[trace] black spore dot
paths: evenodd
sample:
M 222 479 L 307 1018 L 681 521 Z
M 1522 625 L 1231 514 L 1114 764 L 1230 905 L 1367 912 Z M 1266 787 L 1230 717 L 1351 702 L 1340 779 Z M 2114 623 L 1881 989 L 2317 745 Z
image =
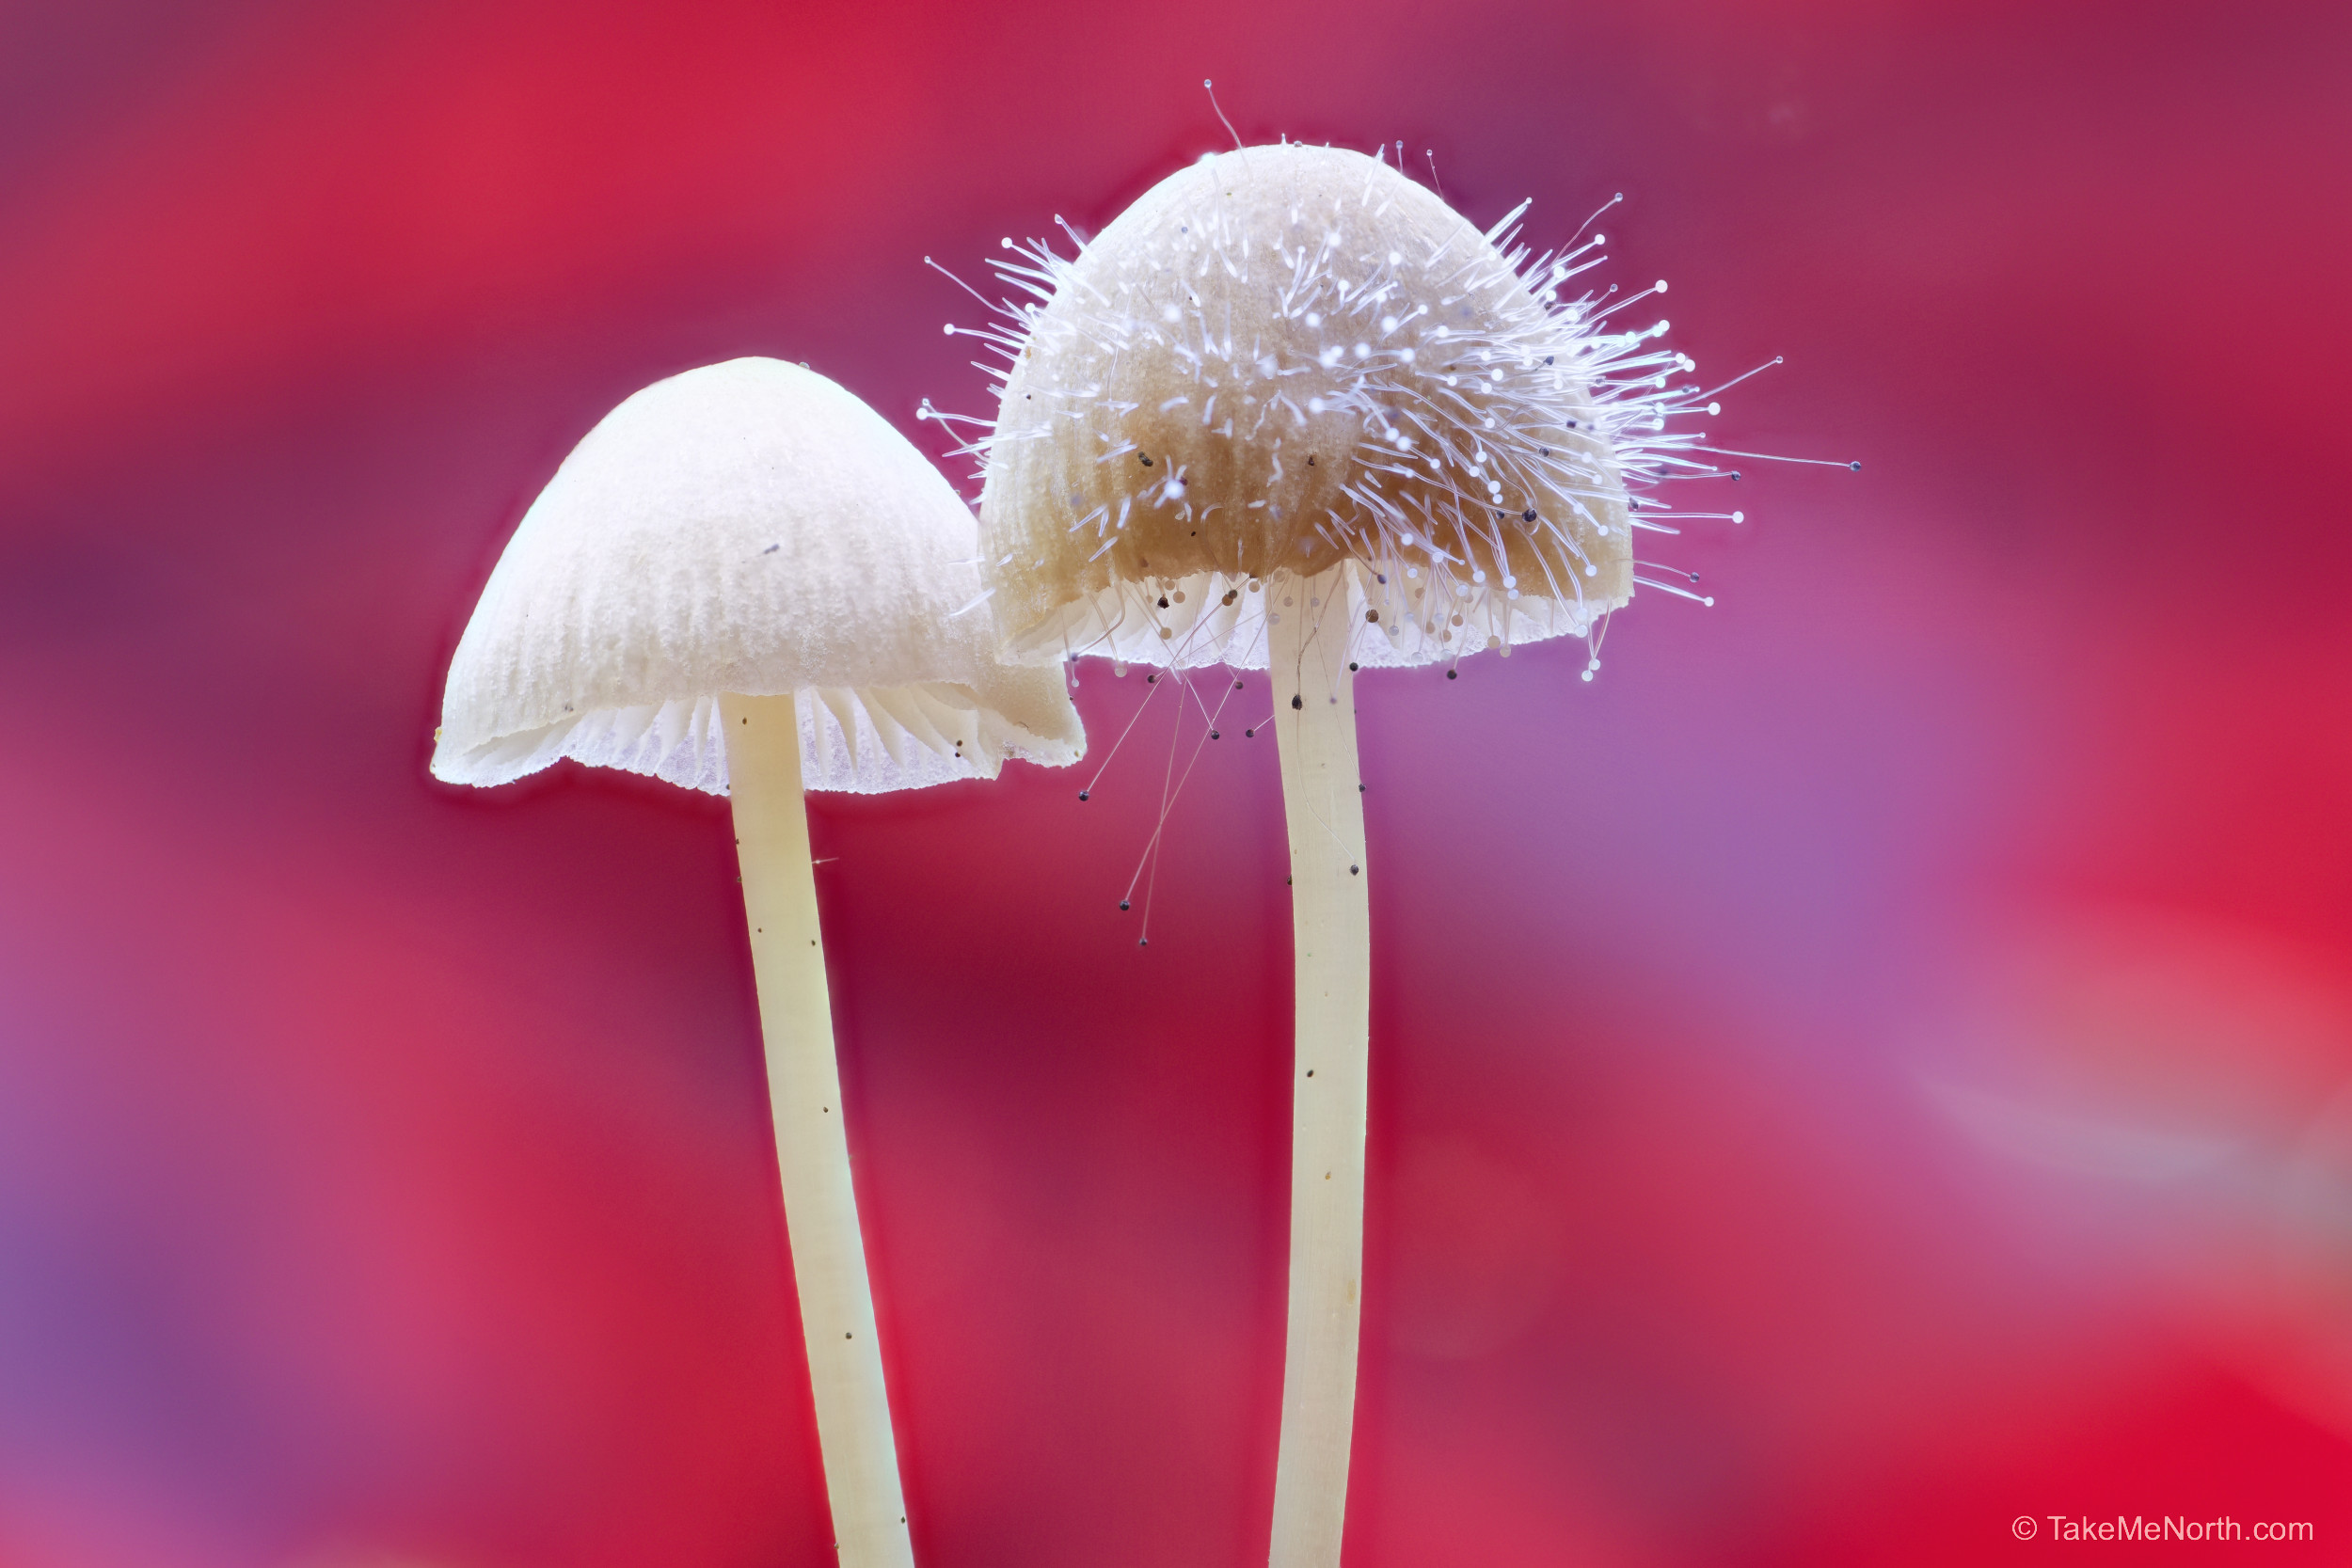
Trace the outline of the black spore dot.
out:
M 1130 911 L 1131 905 L 1129 901 L 1122 899 L 1119 905 L 1119 909 L 1122 911 Z
M 1861 471 L 1862 466 L 1859 460 L 1850 461 L 1848 466 L 1851 471 L 1857 472 Z
M 1156 673 L 1147 674 L 1147 684 L 1156 684 Z
M 1089 791 L 1082 789 L 1078 794 L 1079 800 L 1084 801 L 1089 800 Z
M 1351 661 L 1348 667 L 1351 673 L 1359 672 L 1359 664 L 1355 661 Z
M 1245 730 L 1245 738 L 1254 737 L 1254 728 L 1249 728 Z
M 1352 864 L 1350 868 L 1352 875 L 1360 875 L 1360 866 Z
M 1447 671 L 1447 679 L 1452 680 L 1458 678 L 1458 672 L 1451 669 Z
M 1140 465 L 1151 467 L 1152 460 L 1146 454 L 1138 452 Z
M 1537 520 L 1537 513 L 1531 507 L 1522 512 L 1521 520 L 1528 523 L 1532 523 Z
M 1307 460 L 1307 466 L 1311 467 L 1314 467 L 1316 461 L 1314 456 L 1311 454 Z
M 1220 738 L 1220 732 L 1213 729 L 1208 736 L 1211 740 L 1216 740 Z
M 1164 610 L 1169 608 L 1169 601 L 1164 594 L 1157 599 L 1157 607 Z
M 1291 705 L 1295 710 L 1303 709 L 1303 700 L 1301 696 L 1294 694 Z
M 1238 690 L 1243 689 L 1244 684 L 1242 680 L 1236 679 L 1234 683 L 1234 689 Z

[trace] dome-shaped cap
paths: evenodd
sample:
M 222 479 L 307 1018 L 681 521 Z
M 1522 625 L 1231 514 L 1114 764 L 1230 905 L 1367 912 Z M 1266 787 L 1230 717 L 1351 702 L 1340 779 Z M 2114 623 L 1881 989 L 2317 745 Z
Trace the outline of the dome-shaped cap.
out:
M 1608 385 L 1637 340 L 1605 332 L 1583 304 L 1556 299 L 1567 268 L 1505 252 L 1438 196 L 1380 161 L 1350 151 L 1292 143 L 1206 157 L 1155 185 L 1066 263 L 1038 250 L 1010 275 L 1051 297 L 1026 309 L 991 439 L 981 512 L 993 608 L 1009 657 L 1050 660 L 1073 650 L 1176 665 L 1266 663 L 1266 579 L 1344 567 L 1351 656 L 1369 665 L 1449 660 L 1470 649 L 1583 633 L 1633 592 L 1626 456 L 1656 412 Z
M 976 520 L 934 467 L 871 408 L 828 379 L 787 362 L 749 356 L 680 373 L 628 398 L 580 441 L 527 513 L 494 569 L 452 661 L 431 770 L 447 781 L 485 785 L 512 780 L 568 756 L 724 794 L 727 776 L 718 697 L 799 693 L 804 782 L 810 787 L 875 792 L 996 773 L 1007 755 L 1067 765 L 1083 751 L 1083 731 L 1058 672 L 1000 664 L 981 598 Z

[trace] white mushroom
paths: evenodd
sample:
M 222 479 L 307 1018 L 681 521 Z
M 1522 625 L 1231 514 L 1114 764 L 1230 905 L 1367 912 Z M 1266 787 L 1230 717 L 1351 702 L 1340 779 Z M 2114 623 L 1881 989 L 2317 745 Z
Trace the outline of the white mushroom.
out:
M 730 796 L 755 971 L 783 1192 L 839 1559 L 849 1568 L 907 1568 L 912 1555 L 848 1157 L 802 790 L 806 786 L 877 792 L 997 772 L 1007 755 L 1067 765 L 1083 751 L 1083 732 L 1057 672 L 998 664 L 981 598 L 975 519 L 929 462 L 862 402 L 824 377 L 782 361 L 745 357 L 673 376 L 627 399 L 580 443 L 526 515 L 493 572 L 453 659 L 432 771 L 449 781 L 495 785 L 570 756 Z
M 1070 261 L 1032 245 L 998 270 L 1029 295 L 990 337 L 1007 356 L 981 507 L 995 613 L 1009 657 L 1046 660 L 1082 652 L 1179 667 L 1220 662 L 1270 669 L 1291 859 L 1296 988 L 1292 1210 L 1287 1343 L 1271 1552 L 1274 1568 L 1337 1568 L 1342 1540 L 1356 1385 L 1368 1072 L 1369 879 L 1357 764 L 1353 675 L 1360 665 L 1454 665 L 1466 653 L 1592 631 L 1636 586 L 1629 485 L 1704 467 L 1679 455 L 1692 437 L 1664 425 L 1704 400 L 1668 383 L 1688 362 L 1652 344 L 1665 325 L 1623 331 L 1590 301 L 1558 298 L 1600 239 L 1532 260 L 1505 234 L 1517 213 L 1486 234 L 1392 166 L 1350 151 L 1289 144 L 1204 157 L 1144 195 Z

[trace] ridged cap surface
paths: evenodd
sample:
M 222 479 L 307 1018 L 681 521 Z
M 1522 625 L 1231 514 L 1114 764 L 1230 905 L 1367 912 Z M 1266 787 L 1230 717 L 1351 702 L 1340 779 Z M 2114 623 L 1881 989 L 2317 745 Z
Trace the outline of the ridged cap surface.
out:
M 1083 751 L 1084 735 L 1058 672 L 1000 663 L 981 598 L 975 518 L 930 462 L 866 404 L 827 378 L 781 360 L 746 357 L 687 372 L 634 393 L 590 431 L 532 504 L 496 565 L 452 661 L 432 768 L 442 780 L 485 785 L 510 781 L 568 756 L 724 794 L 726 765 L 716 700 L 721 694 L 800 695 L 803 770 L 809 787 L 880 791 L 995 773 L 1007 755 L 1066 765 Z

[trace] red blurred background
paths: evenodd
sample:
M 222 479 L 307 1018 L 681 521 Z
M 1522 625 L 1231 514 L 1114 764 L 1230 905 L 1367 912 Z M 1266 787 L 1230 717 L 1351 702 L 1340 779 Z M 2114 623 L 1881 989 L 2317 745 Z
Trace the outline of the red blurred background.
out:
M 982 409 L 981 379 L 939 325 L 973 312 L 924 255 L 977 276 L 998 239 L 1102 224 L 1151 182 L 1224 140 L 1201 78 L 1248 137 L 1403 143 L 1482 224 L 1532 195 L 1531 238 L 1557 241 L 1614 191 L 1612 281 L 1672 280 L 1673 342 L 1724 375 L 1784 353 L 1714 423 L 1727 445 L 1866 460 L 1864 474 L 1747 465 L 1744 527 L 1679 541 L 1718 608 L 1648 598 L 1619 621 L 1593 686 L 1560 644 L 1361 687 L 1377 966 L 1370 1265 L 1349 1565 L 1975 1563 L 2052 1552 L 2050 1514 L 2312 1522 L 2318 1541 L 2262 1560 L 2342 1561 L 2352 1525 L 2352 707 L 2343 427 L 2352 392 L 2352 12 L 2339 5 L 1201 4 L 1178 12 L 1031 6 L 24 0 L 0 9 L 0 672 L 15 718 L 0 755 L 0 1563 L 8 1568 L 453 1568 L 832 1561 L 762 1103 L 752 990 L 722 802 L 572 766 L 501 792 L 439 787 L 423 771 L 446 657 L 504 536 L 565 450 L 621 396 L 676 369 L 748 352 L 810 360 L 940 451 L 915 404 Z M 919 1557 L 929 1568 L 1263 1561 L 1279 1382 L 1289 936 L 1274 757 L 1263 740 L 1211 748 L 1172 816 L 1145 950 L 1114 907 L 1156 816 L 1165 704 L 1081 809 L 1072 773 L 812 804 L 845 1072 Z M 1089 664 L 1078 694 L 1100 756 L 1146 689 Z

